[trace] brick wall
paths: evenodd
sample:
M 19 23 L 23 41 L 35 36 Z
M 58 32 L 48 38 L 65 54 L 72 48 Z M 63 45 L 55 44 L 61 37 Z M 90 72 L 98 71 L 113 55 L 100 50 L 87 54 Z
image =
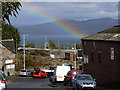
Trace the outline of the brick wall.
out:
M 88 64 L 85 64 L 85 72 L 92 75 L 97 81 L 100 84 L 105 84 L 116 83 L 120 83 L 120 42 L 114 42 L 98 41 L 83 41 L 84 45 L 84 55 L 88 55 Z M 114 48 L 114 60 L 111 60 L 111 48 Z

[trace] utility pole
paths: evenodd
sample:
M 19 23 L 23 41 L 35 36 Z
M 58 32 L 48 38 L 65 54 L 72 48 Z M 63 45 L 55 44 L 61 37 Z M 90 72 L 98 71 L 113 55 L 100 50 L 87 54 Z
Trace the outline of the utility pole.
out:
M 23 35 L 23 53 L 24 65 L 24 71 L 25 69 L 25 35 Z
M 74 66 L 76 71 L 76 53 L 77 55 L 76 48 L 76 42 L 74 47 L 75 49 L 74 48 L 75 52 L 74 50 L 75 54 L 74 56 L 75 56 L 74 60 L 75 58 L 74 62 Z
M 25 69 L 25 35 L 23 35 L 23 53 L 24 65 L 24 71 Z M 27 33 L 26 35 L 28 35 Z

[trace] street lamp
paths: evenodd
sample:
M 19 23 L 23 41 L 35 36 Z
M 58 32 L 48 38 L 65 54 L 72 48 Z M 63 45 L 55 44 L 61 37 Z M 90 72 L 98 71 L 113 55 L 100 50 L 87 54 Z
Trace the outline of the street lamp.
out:
M 24 71 L 25 69 L 25 36 L 29 34 L 24 34 L 23 37 L 23 53 L 24 65 Z
M 76 71 L 76 56 L 77 58 L 76 54 L 77 56 L 76 44 L 75 42 L 74 51 L 75 49 L 74 53 L 75 51 L 74 57 L 75 55 L 74 59 L 74 63 L 75 69 Z

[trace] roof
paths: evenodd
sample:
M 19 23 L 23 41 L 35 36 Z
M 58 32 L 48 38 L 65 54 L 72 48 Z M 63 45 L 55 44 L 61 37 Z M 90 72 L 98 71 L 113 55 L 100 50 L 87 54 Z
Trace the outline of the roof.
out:
M 66 53 L 70 53 L 68 54 L 73 53 L 75 52 L 72 51 L 68 51 L 70 52 L 64 52 Z
M 3 42 L 1 42 L 3 46 L 4 46 L 11 51 L 15 53 L 14 40 L 12 39 L 8 39 L 4 40 L 0 40 Z
M 115 26 L 111 28 L 104 30 L 95 34 L 82 38 L 82 40 L 98 40 L 111 41 L 120 41 L 120 25 L 116 25 L 118 26 Z

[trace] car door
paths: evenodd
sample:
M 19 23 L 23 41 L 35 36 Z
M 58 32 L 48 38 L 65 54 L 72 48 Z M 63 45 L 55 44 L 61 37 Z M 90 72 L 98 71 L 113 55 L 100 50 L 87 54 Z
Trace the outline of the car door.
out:
M 46 75 L 47 74 L 43 71 L 41 71 L 41 74 L 44 78 Z

